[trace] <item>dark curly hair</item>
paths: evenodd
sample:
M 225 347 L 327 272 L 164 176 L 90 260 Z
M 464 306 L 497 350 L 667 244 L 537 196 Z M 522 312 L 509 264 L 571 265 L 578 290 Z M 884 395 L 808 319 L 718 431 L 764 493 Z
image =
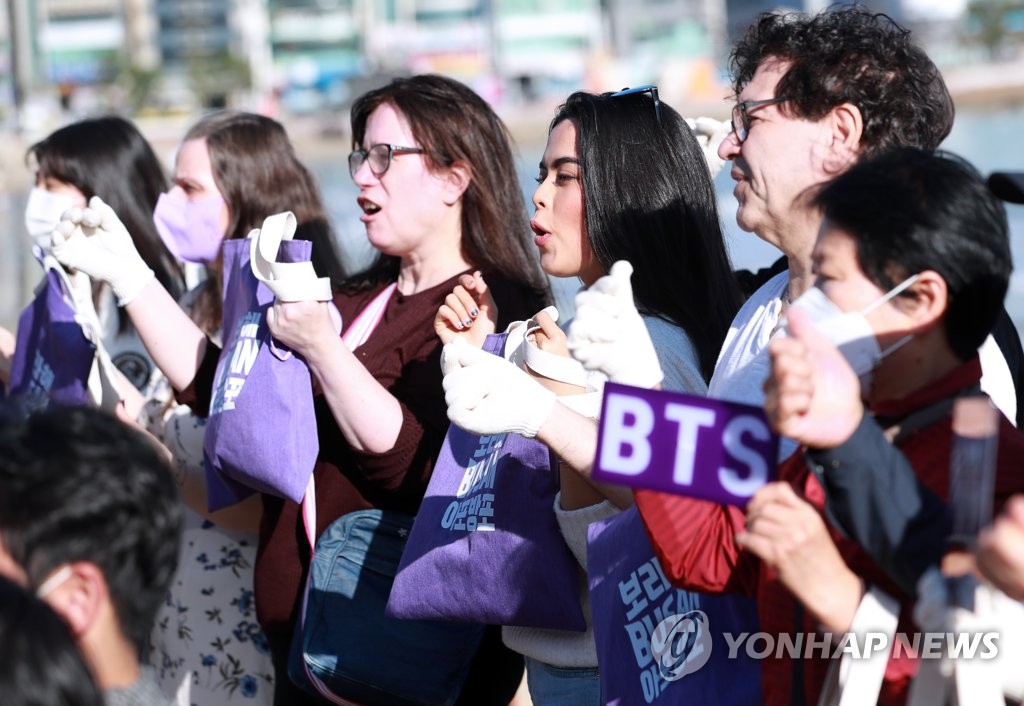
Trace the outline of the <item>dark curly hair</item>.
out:
M 781 109 L 798 117 L 814 120 L 822 118 L 833 108 L 848 101 L 859 108 L 863 119 L 862 154 L 866 157 L 899 145 L 934 150 L 950 132 L 954 115 L 953 103 L 940 72 L 924 51 L 911 42 L 910 33 L 885 14 L 876 14 L 858 6 L 834 7 L 813 16 L 802 13 L 761 13 L 734 48 L 729 60 L 735 95 L 751 81 L 758 67 L 771 58 L 789 62 L 789 69 L 776 85 L 776 96 L 788 98 Z

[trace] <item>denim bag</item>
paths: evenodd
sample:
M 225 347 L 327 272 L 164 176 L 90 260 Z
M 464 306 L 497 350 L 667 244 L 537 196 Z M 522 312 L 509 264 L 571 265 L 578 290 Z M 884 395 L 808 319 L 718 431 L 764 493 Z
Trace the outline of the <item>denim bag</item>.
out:
M 289 677 L 299 686 L 334 703 L 351 703 L 387 706 L 441 706 L 455 703 L 483 634 L 483 625 L 437 621 L 394 619 L 384 613 L 413 518 L 402 513 L 371 509 L 348 513 L 331 524 L 317 542 L 310 570 L 302 617 L 296 631 L 289 660 Z
M 300 614 L 289 655 L 288 676 L 297 686 L 334 704 L 358 704 L 388 706 L 450 706 L 457 699 L 484 632 L 483 625 L 425 620 L 400 620 L 384 614 L 414 518 L 403 513 L 371 509 L 347 513 L 330 524 L 319 539 L 315 539 L 316 517 L 315 482 L 311 476 L 302 504 L 303 529 L 312 554 Z M 347 328 L 342 340 L 353 351 L 366 341 L 383 316 L 396 284 L 383 289 Z

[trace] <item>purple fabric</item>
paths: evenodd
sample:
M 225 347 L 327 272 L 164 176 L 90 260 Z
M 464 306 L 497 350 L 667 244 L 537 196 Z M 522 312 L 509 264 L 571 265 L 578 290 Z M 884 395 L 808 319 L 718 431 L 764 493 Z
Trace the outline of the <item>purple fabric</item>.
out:
M 451 424 L 401 560 L 386 612 L 392 617 L 451 620 L 584 631 L 586 627 L 579 600 L 580 568 L 562 537 L 552 505 L 559 486 L 557 468 L 546 445 L 513 433 L 478 437 Z M 503 350 L 506 334 L 489 336 L 483 348 L 498 355 Z
M 204 434 L 204 459 L 211 512 L 238 502 L 258 491 L 300 502 L 319 452 L 310 374 L 304 361 L 272 340 L 265 318 L 275 296 L 255 278 L 249 265 L 250 241 L 232 240 L 224 242 L 224 302 L 223 329 L 226 337 L 215 376 L 208 420 Z M 281 262 L 309 261 L 312 242 L 293 240 L 282 242 L 278 257 Z
M 52 403 L 81 405 L 88 403 L 87 381 L 95 354 L 95 346 L 87 338 L 74 318 L 75 312 L 64 296 L 63 284 L 57 272 L 49 268 L 46 273 L 46 286 L 41 289 L 19 318 L 10 382 L 10 397 L 20 399 L 28 410 L 43 409 Z
M 588 572 L 592 613 L 602 689 L 602 704 L 620 706 L 648 704 L 690 706 L 744 706 L 761 703 L 760 667 L 743 648 L 731 655 L 726 633 L 732 636 L 757 632 L 759 624 L 754 600 L 743 596 L 723 594 L 716 595 L 686 591 L 672 587 L 665 576 L 649 542 L 636 506 L 613 517 L 591 525 L 588 534 Z

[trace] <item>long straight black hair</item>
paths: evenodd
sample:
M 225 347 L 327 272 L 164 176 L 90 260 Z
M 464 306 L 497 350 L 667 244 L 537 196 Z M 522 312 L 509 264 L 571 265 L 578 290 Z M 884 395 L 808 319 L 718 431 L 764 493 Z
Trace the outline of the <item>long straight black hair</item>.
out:
M 662 101 L 658 112 L 651 94 L 642 92 L 619 96 L 575 92 L 562 104 L 550 128 L 568 119 L 575 125 L 584 199 L 584 226 L 592 251 L 606 272 L 616 260 L 628 260 L 634 267 L 632 282 L 635 302 L 641 313 L 658 317 L 685 329 L 698 352 L 702 374 L 709 381 L 728 327 L 741 302 L 723 238 L 712 180 L 702 150 L 682 116 Z
M 167 291 L 176 299 L 184 293 L 185 283 L 181 266 L 160 239 L 153 220 L 153 212 L 160 193 L 167 190 L 167 180 L 160 163 L 148 142 L 131 122 L 115 115 L 78 121 L 57 130 L 27 149 L 26 159 L 33 158 L 39 174 L 74 186 L 88 199 L 97 195 L 111 206 L 130 234 L 139 253 Z M 127 323 L 127 316 L 119 309 L 119 319 L 122 330 Z

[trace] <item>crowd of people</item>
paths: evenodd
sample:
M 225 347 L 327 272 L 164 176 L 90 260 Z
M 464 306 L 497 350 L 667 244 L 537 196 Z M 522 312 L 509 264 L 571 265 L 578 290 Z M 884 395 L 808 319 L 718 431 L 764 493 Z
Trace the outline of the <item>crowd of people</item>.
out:
M 650 86 L 600 94 L 573 92 L 551 120 L 529 216 L 516 175 L 511 137 L 491 106 L 459 81 L 432 74 L 398 78 L 357 98 L 352 107 L 350 171 L 374 262 L 355 273 L 339 257 L 319 189 L 276 120 L 226 110 L 202 118 L 182 137 L 169 183 L 145 138 L 128 120 L 107 116 L 64 126 L 28 150 L 37 172 L 25 220 L 40 262 L 65 269 L 79 305 L 96 311 L 97 349 L 110 357 L 118 402 L 111 407 L 27 405 L 14 394 L 0 408 L 0 691 L 11 704 L 424 703 L 477 705 L 518 703 L 523 680 L 535 706 L 633 703 L 612 693 L 611 644 L 650 658 L 661 631 L 649 625 L 644 644 L 600 610 L 595 585 L 610 557 L 641 556 L 650 568 L 649 599 L 669 585 L 700 613 L 712 641 L 704 680 L 655 667 L 645 703 L 898 704 L 1002 702 L 1024 696 L 1012 661 L 1023 656 L 1024 516 L 1023 350 L 1003 305 L 1012 268 L 1004 200 L 1024 203 L 1024 175 L 982 176 L 963 159 L 937 150 L 954 122 L 954 106 L 940 72 L 905 30 L 886 16 L 847 6 L 817 13 L 761 14 L 732 49 L 732 120 L 686 119 Z M 413 630 L 394 653 L 360 654 L 380 679 L 352 695 L 333 693 L 301 666 L 315 543 L 340 518 L 365 511 L 417 516 L 452 425 L 490 442 L 516 434 L 544 445 L 559 486 L 549 512 L 573 558 L 584 631 L 536 624 L 483 626 L 473 641 Z M 269 334 L 308 367 L 319 450 L 303 503 L 265 491 L 213 512 L 203 442 L 228 341 L 225 244 L 253 237 L 268 216 L 294 213 L 297 239 L 312 242 L 312 270 L 332 283 L 330 301 L 276 299 L 264 311 Z M 741 507 L 595 479 L 603 388 L 609 382 L 760 407 L 780 440 L 776 475 Z M 886 652 L 874 673 L 850 664 L 842 637 L 885 629 L 890 635 L 956 631 L 981 625 L 1001 631 L 997 669 L 936 669 L 915 650 Z M 735 182 L 738 225 L 781 250 L 781 262 L 759 273 L 732 271 L 712 179 L 725 164 Z M 465 658 L 446 694 L 421 700 L 384 696 L 408 649 L 443 662 L 450 646 Z M 817 636 L 836 650 L 735 661 L 729 633 Z M 551 304 L 547 276 L 579 278 L 574 318 L 566 323 Z M 991 414 L 989 454 L 963 451 L 965 434 L 953 419 Z M 10 385 L 16 336 L 0 328 L 0 384 Z M 975 463 L 980 490 L 951 492 L 957 464 Z M 670 658 L 699 659 L 691 641 L 669 641 Z M 596 550 L 599 526 L 631 544 Z M 498 571 L 515 601 L 531 592 Z M 507 331 L 504 356 L 483 348 Z M 199 285 L 186 289 L 185 266 L 201 273 Z M 617 586 L 624 604 L 639 605 L 624 581 Z M 465 584 L 419 590 L 449 597 Z M 954 536 L 967 514 L 983 520 Z

